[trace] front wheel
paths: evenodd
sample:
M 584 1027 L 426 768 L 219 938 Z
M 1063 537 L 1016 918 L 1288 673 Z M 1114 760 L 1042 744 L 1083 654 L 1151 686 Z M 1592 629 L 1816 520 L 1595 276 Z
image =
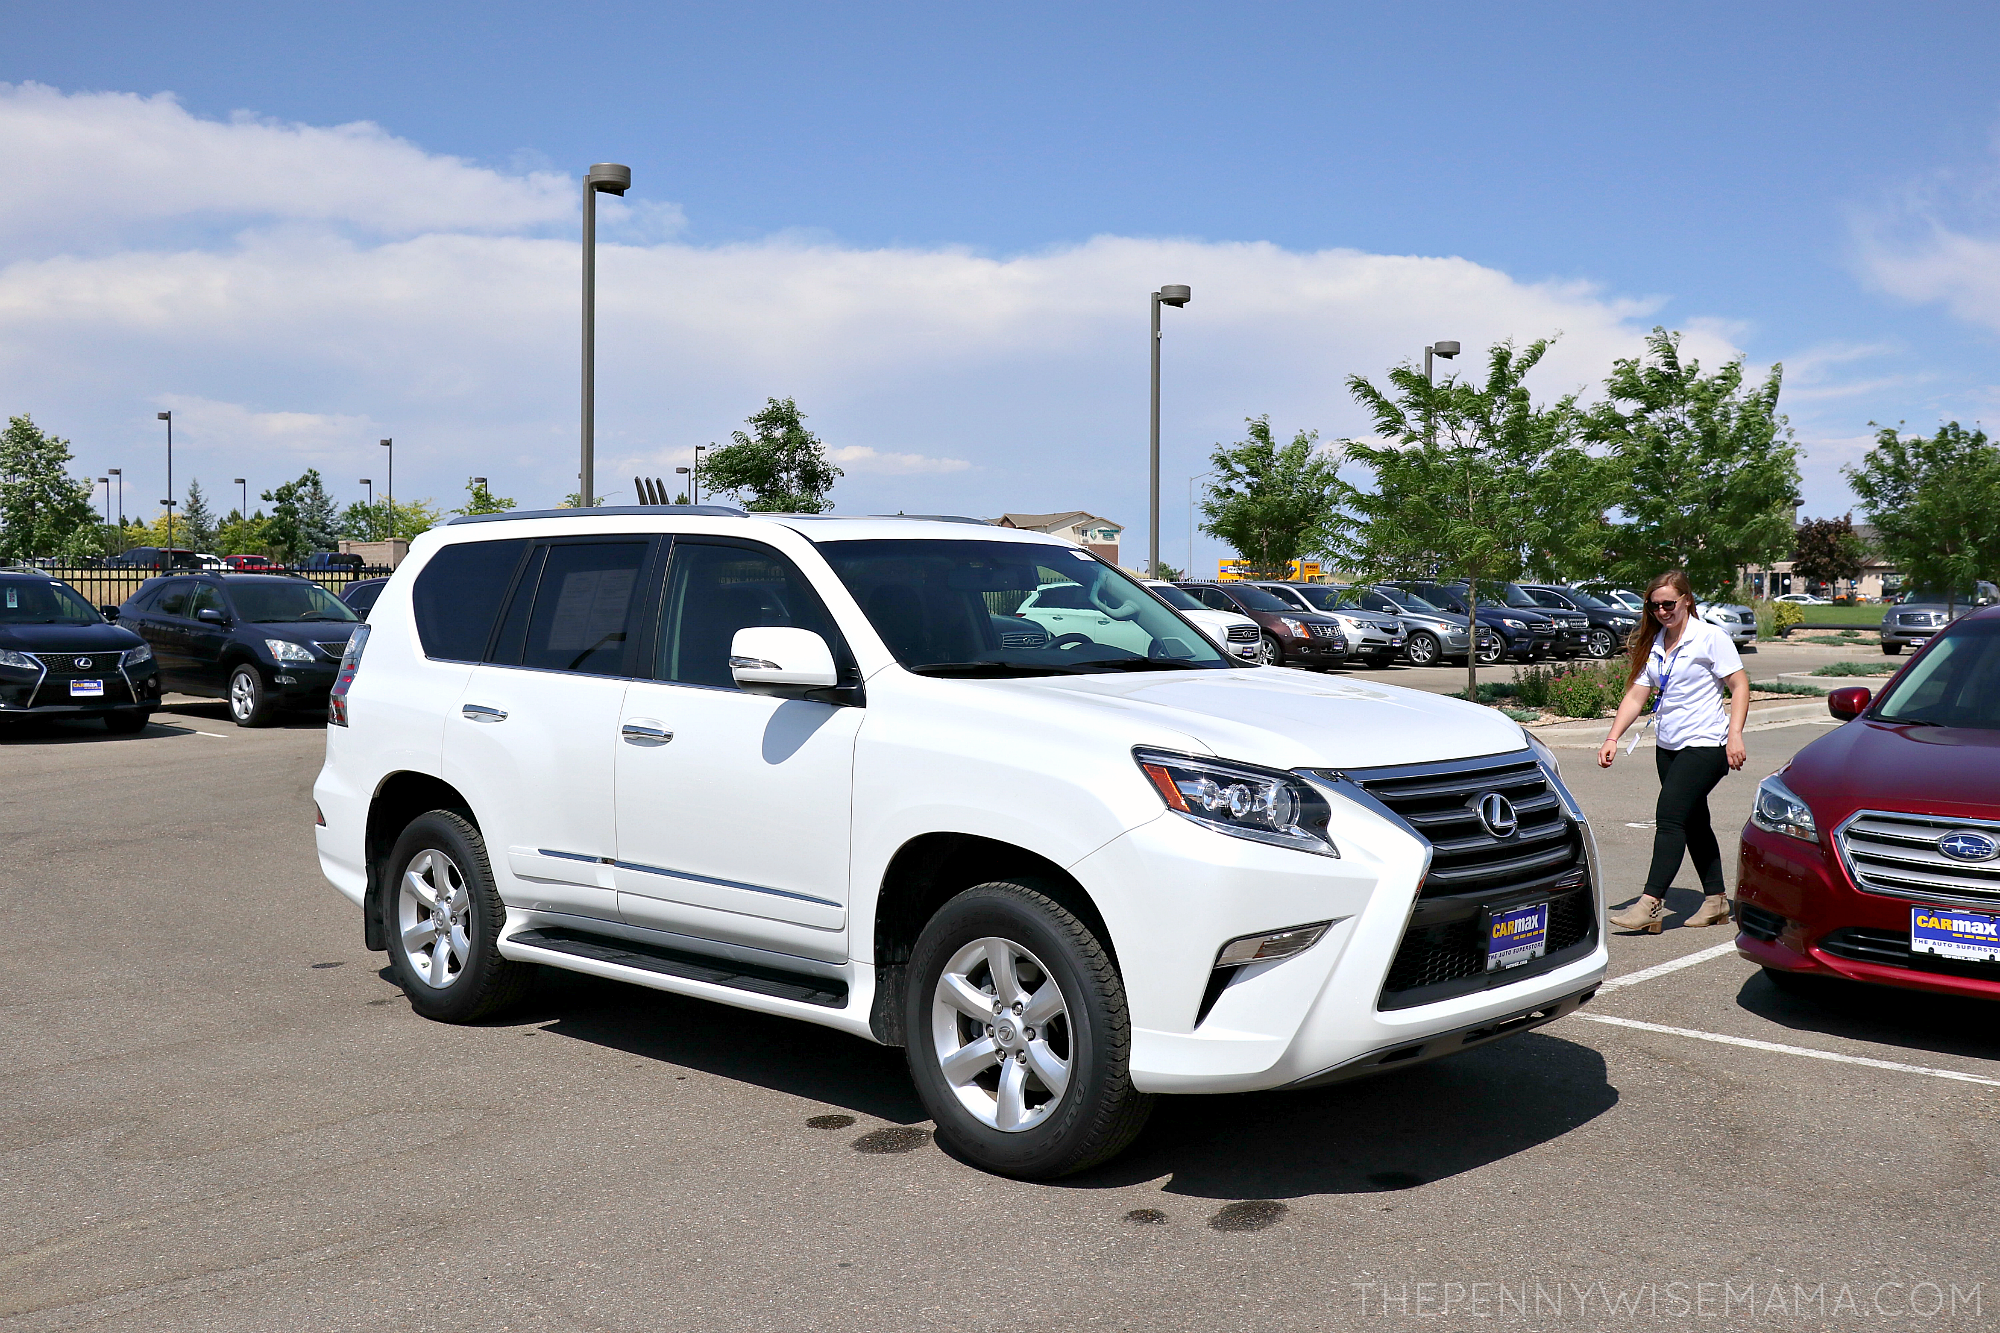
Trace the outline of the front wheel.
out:
M 1442 655 L 1442 648 L 1438 639 L 1429 632 L 1420 631 L 1409 636 L 1403 651 L 1413 666 L 1423 667 L 1434 665 Z
M 1130 1028 L 1122 981 L 1101 942 L 1083 922 L 1029 882 L 998 881 L 971 888 L 947 903 L 923 929 L 910 960 L 905 1015 L 910 1073 L 942 1144 L 983 1169 L 1028 1180 L 1071 1174 L 1114 1157 L 1136 1138 L 1151 1110 L 1152 1099 L 1132 1086 L 1129 1071 Z
M 246 663 L 237 666 L 231 673 L 228 690 L 228 705 L 232 718 L 237 725 L 248 728 L 269 726 L 277 713 L 277 702 L 264 684 L 261 675 L 254 666 Z
M 1488 666 L 1496 664 L 1502 660 L 1505 651 L 1503 646 L 1496 640 L 1487 643 L 1478 648 L 1474 659 L 1479 665 Z
M 1602 660 L 1612 657 L 1616 650 L 1616 643 L 1614 637 L 1608 629 L 1593 629 L 1587 637 L 1587 651 L 1591 657 Z
M 1260 664 L 1268 666 L 1283 666 L 1284 656 L 1282 648 L 1276 637 L 1267 632 L 1261 634 L 1257 650 L 1257 660 Z
M 1895 643 L 1884 641 L 1882 645 L 1882 650 L 1885 655 L 1897 656 L 1901 654 L 1903 646 L 1901 643 Z

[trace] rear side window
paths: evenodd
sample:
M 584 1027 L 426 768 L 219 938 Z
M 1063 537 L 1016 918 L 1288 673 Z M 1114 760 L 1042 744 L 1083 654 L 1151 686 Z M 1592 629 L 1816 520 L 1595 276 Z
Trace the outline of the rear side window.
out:
M 530 614 L 521 665 L 532 668 L 611 676 L 631 676 L 636 655 L 641 576 L 653 544 L 648 539 L 568 543 L 548 547 Z
M 732 641 L 737 630 L 765 625 L 808 629 L 826 639 L 837 655 L 842 651 L 821 601 L 792 564 L 776 554 L 751 548 L 681 540 L 675 544 L 664 600 L 656 674 L 661 680 L 736 689 L 729 662 Z
M 432 658 L 475 663 L 483 658 L 491 632 L 528 542 L 524 539 L 452 544 L 437 553 L 419 574 L 412 593 L 415 623 L 425 654 Z
M 161 614 L 183 617 L 189 614 L 188 604 L 193 585 L 184 580 L 178 580 L 167 586 L 159 598 L 157 609 Z

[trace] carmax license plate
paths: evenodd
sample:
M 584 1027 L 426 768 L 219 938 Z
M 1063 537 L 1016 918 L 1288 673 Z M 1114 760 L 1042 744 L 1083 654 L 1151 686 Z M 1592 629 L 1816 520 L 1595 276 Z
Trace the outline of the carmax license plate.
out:
M 1487 945 L 1486 970 L 1491 971 L 1523 964 L 1546 954 L 1550 904 L 1543 902 L 1490 915 Z
M 1911 949 L 1913 954 L 1929 954 L 1958 960 L 1983 962 L 2000 961 L 2000 917 L 1953 908 L 1931 907 L 1913 907 L 1911 917 Z
M 69 692 L 72 697 L 101 697 L 104 693 L 104 682 L 99 679 L 79 679 L 70 681 Z

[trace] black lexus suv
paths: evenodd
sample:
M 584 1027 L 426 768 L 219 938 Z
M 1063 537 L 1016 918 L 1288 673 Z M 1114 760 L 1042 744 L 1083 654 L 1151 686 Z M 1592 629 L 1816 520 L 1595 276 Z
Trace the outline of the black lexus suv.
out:
M 136 732 L 144 728 L 160 697 L 159 677 L 151 649 L 139 636 L 110 623 L 69 585 L 39 573 L 0 572 L 0 717 L 97 717 L 113 732 Z

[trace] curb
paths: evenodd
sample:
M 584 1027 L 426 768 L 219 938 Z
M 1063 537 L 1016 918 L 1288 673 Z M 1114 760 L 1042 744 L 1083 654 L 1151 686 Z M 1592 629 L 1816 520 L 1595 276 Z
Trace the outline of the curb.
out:
M 1833 722 L 1822 699 L 1798 704 L 1780 704 L 1759 708 L 1753 703 L 1745 728 L 1746 732 L 1792 725 L 1808 721 Z M 1582 726 L 1548 726 L 1528 729 L 1530 734 L 1552 748 L 1597 749 L 1611 732 L 1609 720 Z M 1654 742 L 1652 729 L 1648 727 L 1641 732 L 1639 748 L 1651 748 Z

